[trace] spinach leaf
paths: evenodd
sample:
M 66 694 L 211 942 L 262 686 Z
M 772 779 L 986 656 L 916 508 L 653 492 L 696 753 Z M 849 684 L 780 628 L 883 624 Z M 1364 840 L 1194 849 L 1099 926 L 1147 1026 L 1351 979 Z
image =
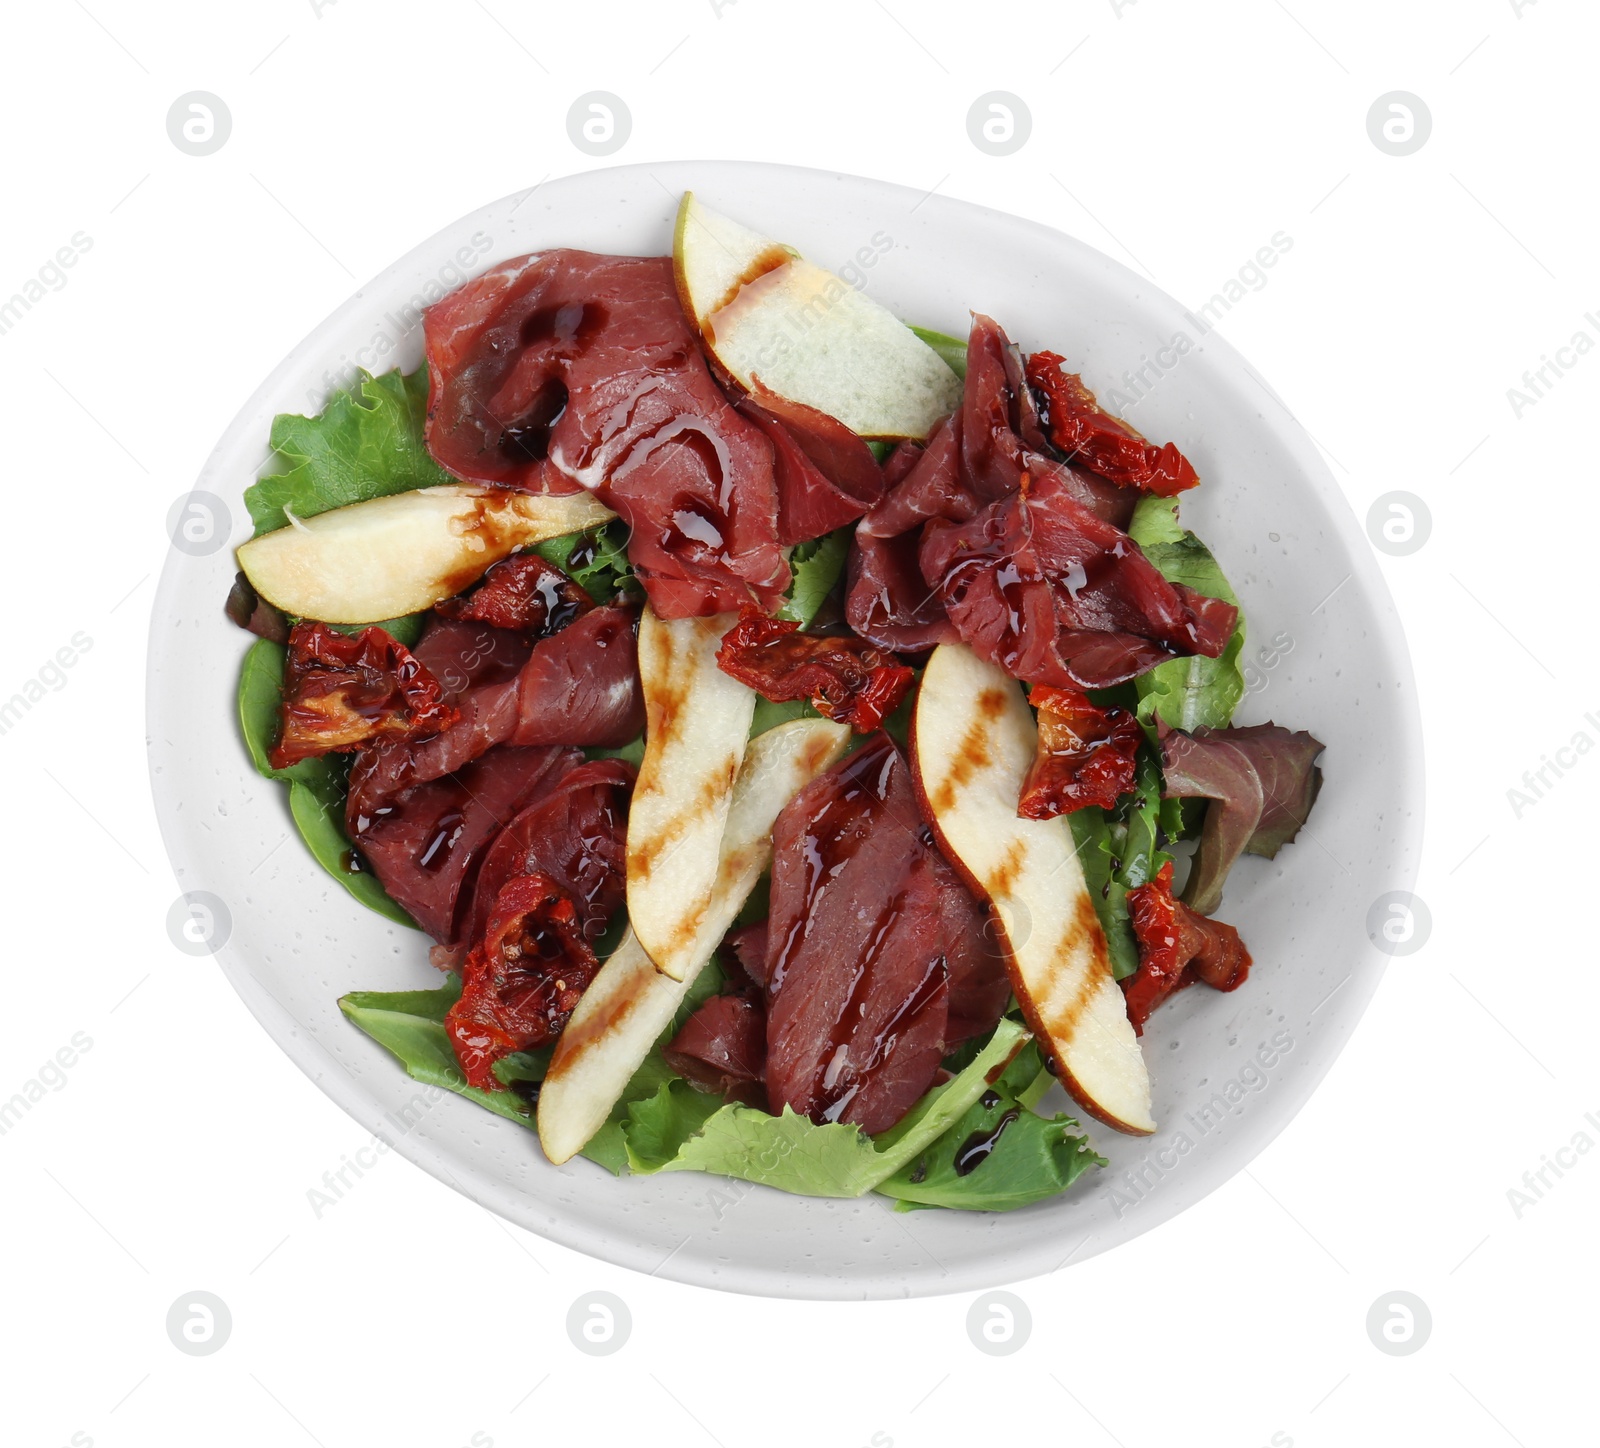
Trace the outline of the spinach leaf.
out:
M 1177 658 L 1157 666 L 1134 681 L 1139 698 L 1137 715 L 1153 743 L 1158 717 L 1172 727 L 1188 731 L 1198 727 L 1225 728 L 1246 689 L 1240 660 L 1245 640 L 1245 620 L 1241 610 L 1233 635 L 1218 659 L 1201 657 Z M 1194 534 L 1176 524 L 1176 500 L 1145 496 L 1137 505 L 1128 531 L 1148 559 L 1169 582 L 1183 584 L 1199 593 L 1237 604 L 1237 598 L 1213 555 Z
M 452 972 L 441 987 L 433 991 L 350 992 L 337 1002 L 344 1015 L 397 1058 L 411 1078 L 421 1083 L 453 1091 L 508 1119 L 532 1126 L 536 1108 L 526 1095 L 513 1089 L 491 1092 L 469 1086 L 461 1072 L 444 1025 L 445 1016 L 461 994 L 461 978 Z M 497 1064 L 497 1074 L 509 1086 L 514 1082 L 537 1082 L 547 1068 L 550 1051 L 519 1054 Z
M 957 376 L 964 379 L 966 374 L 967 342 L 931 329 L 911 326 L 910 330 L 936 353 Z
M 286 649 L 267 640 L 257 640 L 244 657 L 238 691 L 239 720 L 246 747 L 259 774 L 288 784 L 290 813 L 302 838 L 317 862 L 361 903 L 401 925 L 414 926 L 413 920 L 388 896 L 372 873 L 350 868 L 358 859 L 344 824 L 348 760 L 335 754 L 304 760 L 284 770 L 274 769 L 267 757 L 277 731 Z
M 1127 891 L 1150 880 L 1170 857 L 1159 849 L 1162 777 L 1158 760 L 1152 750 L 1140 749 L 1134 790 L 1123 797 L 1113 815 L 1092 806 L 1067 815 L 1090 894 L 1105 933 L 1114 979 L 1123 980 L 1138 968 L 1139 954 L 1126 903 Z
M 375 378 L 362 370 L 354 387 L 336 392 L 316 417 L 280 413 L 271 424 L 269 471 L 244 493 L 257 536 L 289 525 L 286 510 L 303 519 L 348 504 L 425 487 L 452 484 L 458 481 L 432 460 L 424 441 L 429 374 L 424 366 L 406 377 L 395 370 Z

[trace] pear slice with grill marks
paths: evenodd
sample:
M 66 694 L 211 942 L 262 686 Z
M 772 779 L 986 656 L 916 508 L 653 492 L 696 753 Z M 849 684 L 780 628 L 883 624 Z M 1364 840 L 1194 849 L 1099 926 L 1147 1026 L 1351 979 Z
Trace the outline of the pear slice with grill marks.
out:
M 913 766 L 923 808 L 946 855 L 991 908 L 1016 996 L 1032 1029 L 1051 1055 L 1059 1080 L 1084 1111 L 1119 1131 L 1142 1136 L 1155 1131 L 1148 1070 L 1109 963 L 1105 939 L 1077 856 L 1073 834 L 1065 818 L 1035 821 L 1017 817 L 1021 786 L 1037 749 L 1037 727 L 1019 682 L 960 643 L 936 648 L 922 677 L 912 725 Z

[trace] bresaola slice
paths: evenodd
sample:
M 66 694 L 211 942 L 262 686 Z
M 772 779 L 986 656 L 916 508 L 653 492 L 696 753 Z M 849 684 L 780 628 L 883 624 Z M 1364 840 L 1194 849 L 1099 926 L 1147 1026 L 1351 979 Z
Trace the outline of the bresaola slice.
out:
M 1200 842 L 1184 892 L 1184 903 L 1202 915 L 1213 912 L 1221 902 L 1225 880 L 1241 853 L 1274 857 L 1283 844 L 1293 840 L 1307 819 L 1321 786 L 1321 770 L 1313 762 L 1325 747 L 1309 733 L 1271 724 L 1163 734 L 1162 742 L 1165 796 L 1209 798 Z
M 1107 687 L 1130 679 L 1177 655 L 1219 656 L 1231 636 L 1238 615 L 1235 606 L 1168 582 L 1125 533 L 1093 515 L 1052 474 L 990 505 L 965 524 L 933 522 L 926 528 L 919 556 L 924 578 L 938 590 L 957 632 L 975 651 L 1025 681 L 1075 689 Z
M 553 772 L 581 764 L 582 752 L 575 748 L 494 749 L 455 773 L 408 790 L 364 814 L 359 793 L 352 787 L 345 818 L 352 841 L 388 894 L 434 939 L 444 943 L 456 939 L 457 908 L 466 882 L 501 827 L 546 788 Z
M 547 777 L 534 801 L 509 820 L 485 853 L 457 932 L 460 946 L 481 940 L 498 896 L 509 883 L 522 875 L 539 874 L 548 878 L 573 901 L 582 935 L 592 945 L 600 939 L 612 914 L 623 905 L 625 893 L 624 866 L 628 803 L 635 775 L 632 764 L 610 758 L 576 765 Z
M 774 1113 L 787 1107 L 818 1122 L 845 1121 L 870 1134 L 892 1127 L 932 1084 L 949 1037 L 951 993 L 949 919 L 941 909 L 941 893 L 962 889 L 936 851 L 920 815 L 909 767 L 891 740 L 880 734 L 800 791 L 774 825 L 767 992 L 767 1093 Z
M 662 1052 L 668 1066 L 701 1089 L 741 1103 L 765 1109 L 766 1022 L 760 1002 L 743 994 L 725 994 L 711 997 L 695 1011 Z
M 485 623 L 462 620 L 433 620 L 417 644 L 417 658 L 431 662 L 442 682 L 456 689 L 451 705 L 459 717 L 448 729 L 421 743 L 382 744 L 362 754 L 350 776 L 352 809 L 368 816 L 399 792 L 455 772 L 498 745 L 619 747 L 638 737 L 645 720 L 636 659 L 637 618 L 630 608 L 592 608 L 562 630 L 529 648 L 523 635 Z
M 762 429 L 773 449 L 778 506 L 778 543 L 786 546 L 814 539 L 858 519 L 884 495 L 884 475 L 863 440 L 836 420 L 811 408 L 763 392 L 738 402 L 738 410 Z
M 426 312 L 425 329 L 430 376 L 429 451 L 442 466 L 465 480 L 535 492 L 566 493 L 585 488 L 629 523 L 629 558 L 660 617 L 701 616 L 750 603 L 774 609 L 791 577 L 777 538 L 778 516 L 771 447 L 761 429 L 735 411 L 710 373 L 676 295 L 671 259 L 604 256 L 573 250 L 556 250 L 509 260 L 454 292 Z

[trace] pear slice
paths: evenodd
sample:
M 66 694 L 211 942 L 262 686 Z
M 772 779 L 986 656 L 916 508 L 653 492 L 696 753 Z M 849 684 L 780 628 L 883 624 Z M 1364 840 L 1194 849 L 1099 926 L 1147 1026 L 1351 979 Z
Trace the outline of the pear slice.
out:
M 681 982 L 690 968 L 697 928 L 709 904 L 717 876 L 719 853 L 733 789 L 745 752 L 757 694 L 718 668 L 716 656 L 723 636 L 738 618 L 732 612 L 701 618 L 659 619 L 647 605 L 642 612 L 638 643 L 639 672 L 646 709 L 645 750 L 630 803 L 626 847 L 626 899 L 632 931 L 659 971 Z
M 674 268 L 682 304 L 720 364 L 750 391 L 759 385 L 783 397 L 827 412 L 863 437 L 920 440 L 961 401 L 961 383 L 941 358 L 892 313 L 838 277 L 783 245 L 714 212 L 686 191 L 680 204 L 674 236 Z
M 463 484 L 409 491 L 333 509 L 251 540 L 237 550 L 238 564 L 260 596 L 290 614 L 331 623 L 356 624 L 395 618 L 427 608 L 466 589 L 490 567 L 521 547 L 600 524 L 616 516 L 586 492 L 557 496 L 490 490 Z
M 1051 1053 L 1060 1082 L 1086 1112 L 1119 1131 L 1140 1135 L 1155 1131 L 1147 1067 L 1109 963 L 1105 940 L 1066 819 L 1026 820 L 1016 815 L 1021 786 L 1037 747 L 1037 727 L 1019 682 L 963 645 L 947 643 L 934 650 L 922 679 L 911 727 L 914 771 L 924 810 L 945 853 L 992 909 L 1015 993 L 1034 1032 Z
M 659 972 L 631 929 L 585 992 L 561 1036 L 540 1091 L 537 1120 L 541 1146 L 557 1165 L 571 1158 L 593 1137 L 673 1016 L 689 988 L 737 916 L 753 886 L 771 861 L 771 831 L 778 815 L 795 793 L 843 754 L 851 735 L 847 726 L 807 718 L 778 726 L 750 740 L 732 793 L 712 895 L 685 952 L 689 963 L 680 982 Z

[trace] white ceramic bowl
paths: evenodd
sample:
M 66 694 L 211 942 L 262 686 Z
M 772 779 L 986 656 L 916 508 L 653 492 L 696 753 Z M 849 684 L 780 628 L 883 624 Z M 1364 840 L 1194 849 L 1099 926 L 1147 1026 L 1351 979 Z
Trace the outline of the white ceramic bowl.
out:
M 390 267 L 309 334 L 250 399 L 218 444 L 195 487 L 226 502 L 235 545 L 249 534 L 241 492 L 254 478 L 275 412 L 312 412 L 355 365 L 414 368 L 423 355 L 416 308 L 501 259 L 557 245 L 636 254 L 668 253 L 676 196 L 691 187 L 711 204 L 841 270 L 861 249 L 874 259 L 861 273 L 871 294 L 906 319 L 963 336 L 969 308 L 994 315 L 1023 347 L 1062 351 L 1104 397 L 1180 334 L 1191 344 L 1131 413 L 1148 436 L 1176 440 L 1206 481 L 1184 504 L 1184 519 L 1213 547 L 1241 598 L 1250 624 L 1249 659 L 1279 636 L 1273 666 L 1256 663 L 1241 718 L 1309 728 L 1326 742 L 1325 786 L 1308 829 L 1273 862 L 1246 858 L 1231 878 L 1222 916 L 1241 927 L 1257 964 L 1247 985 L 1232 995 L 1192 988 L 1161 1009 L 1144 1036 L 1161 1132 L 1143 1141 L 1092 1130 L 1110 1164 L 1059 1199 L 1009 1214 L 893 1213 L 883 1198 L 824 1202 L 691 1173 L 618 1180 L 584 1159 L 552 1168 L 529 1131 L 449 1095 L 401 1135 L 392 1123 L 420 1091 L 382 1049 L 342 1019 L 335 1000 L 347 990 L 416 988 L 436 982 L 422 938 L 363 909 L 317 867 L 292 834 L 284 790 L 253 771 L 233 720 L 233 690 L 246 639 L 221 612 L 235 566 L 228 547 L 201 557 L 173 549 L 155 603 L 147 687 L 151 766 L 160 825 L 183 891 L 208 890 L 227 904 L 232 931 L 216 958 L 251 1010 L 294 1061 L 341 1107 L 425 1169 L 511 1221 L 567 1246 L 632 1268 L 721 1289 L 814 1298 L 880 1298 L 974 1289 L 1041 1273 L 1123 1243 L 1188 1207 L 1248 1164 L 1303 1105 L 1353 1030 L 1387 960 L 1367 940 L 1366 915 L 1379 895 L 1411 886 L 1421 831 L 1422 771 L 1413 681 L 1400 625 L 1367 543 L 1308 436 L 1230 347 L 1148 282 L 1080 242 L 1027 220 L 877 181 L 769 164 L 687 163 L 603 170 L 551 182 L 466 216 Z

